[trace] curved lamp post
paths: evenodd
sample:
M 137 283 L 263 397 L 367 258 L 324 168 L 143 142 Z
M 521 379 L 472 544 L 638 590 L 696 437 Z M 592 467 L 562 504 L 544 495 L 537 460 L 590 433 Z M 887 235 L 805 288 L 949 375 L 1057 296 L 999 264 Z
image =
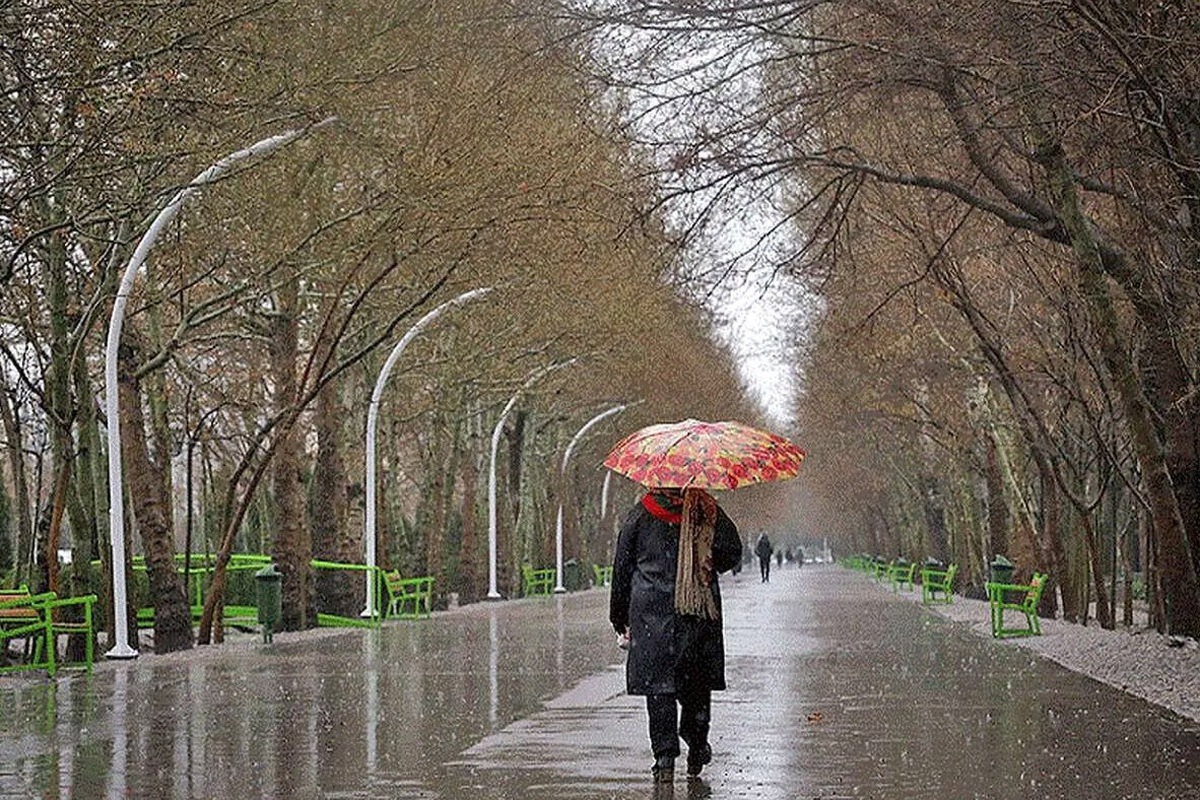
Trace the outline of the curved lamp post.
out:
M 365 524 L 366 604 L 361 616 L 369 619 L 377 614 L 375 598 L 376 534 L 376 463 L 375 445 L 378 410 L 384 386 L 395 364 L 409 343 L 426 327 L 437 319 L 446 309 L 464 304 L 492 291 L 494 287 L 484 287 L 469 291 L 441 304 L 426 314 L 412 326 L 395 346 L 381 370 L 376 382 L 368 407 L 366 437 L 366 502 Z
M 564 453 L 560 469 L 560 477 L 564 478 L 569 460 L 574 448 L 588 430 L 601 421 L 626 409 L 628 404 L 622 404 L 609 409 L 595 416 L 582 426 L 569 443 Z M 557 513 L 556 538 L 556 585 L 554 591 L 559 594 L 566 591 L 563 582 L 563 549 L 564 527 L 564 509 L 561 495 Z M 560 493 L 565 489 L 565 481 L 563 481 Z
M 551 372 L 575 363 L 578 359 L 573 358 L 533 372 L 508 402 L 502 411 L 492 433 L 491 442 L 488 491 L 489 513 L 489 533 L 488 537 L 489 555 L 489 590 L 487 596 L 489 600 L 501 599 L 497 583 L 497 560 L 498 538 L 496 486 L 497 456 L 499 442 L 506 417 L 524 393 L 536 382 Z
M 600 510 L 600 516 L 603 521 L 607 516 L 608 503 L 612 473 L 613 472 L 606 470 L 602 488 Z
M 306 128 L 293 130 L 264 139 L 246 148 L 227 155 L 202 172 L 176 194 L 158 214 L 139 242 L 120 282 L 113 308 L 106 343 L 105 379 L 106 423 L 108 432 L 109 530 L 111 542 L 115 646 L 105 654 L 107 658 L 135 659 L 139 652 L 128 643 L 127 591 L 126 587 L 123 490 L 117 372 L 117 354 L 127 302 L 135 279 L 160 234 L 178 213 L 185 201 L 202 187 L 225 174 L 237 163 L 270 153 L 335 120 L 331 117 Z

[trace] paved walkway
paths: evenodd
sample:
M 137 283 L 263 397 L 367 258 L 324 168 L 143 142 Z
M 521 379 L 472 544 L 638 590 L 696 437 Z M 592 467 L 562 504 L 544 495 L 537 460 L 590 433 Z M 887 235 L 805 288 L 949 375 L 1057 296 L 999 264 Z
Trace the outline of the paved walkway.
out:
M 642 701 L 623 695 L 622 658 L 606 622 L 607 592 L 596 590 L 558 597 L 471 606 L 424 621 L 389 624 L 380 632 L 326 631 L 277 636 L 273 645 L 250 642 L 100 665 L 95 674 L 50 681 L 25 675 L 0 678 L 0 798 L 480 798 L 484 800 L 556 798 L 906 798 L 1058 798 L 1180 800 L 1200 797 L 1200 725 L 1023 651 L 998 644 L 892 594 L 863 577 L 833 567 L 777 569 L 768 585 L 749 574 L 724 579 L 729 689 L 715 697 L 713 734 L 714 762 L 699 782 L 679 777 L 670 792 L 653 790 Z

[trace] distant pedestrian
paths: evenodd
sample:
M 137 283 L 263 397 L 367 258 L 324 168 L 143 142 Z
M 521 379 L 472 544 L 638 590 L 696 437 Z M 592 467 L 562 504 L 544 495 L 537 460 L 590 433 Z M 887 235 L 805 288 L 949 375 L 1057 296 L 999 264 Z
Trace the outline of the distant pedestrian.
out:
M 708 739 L 711 717 L 711 692 L 725 689 L 723 636 L 718 573 L 732 569 L 740 562 L 742 546 L 736 527 L 712 496 L 700 490 L 654 489 L 642 498 L 625 519 L 615 548 L 610 604 L 610 620 L 619 635 L 629 636 L 626 676 L 627 693 L 646 697 L 651 748 L 655 759 L 652 771 L 656 784 L 673 782 L 675 758 L 680 755 L 680 737 L 687 745 L 687 775 L 697 776 L 713 756 Z
M 756 544 L 755 551 L 759 559 L 761 578 L 761 582 L 768 582 L 770 574 L 771 558 L 774 551 L 772 545 L 766 532 L 762 532 L 759 537 Z

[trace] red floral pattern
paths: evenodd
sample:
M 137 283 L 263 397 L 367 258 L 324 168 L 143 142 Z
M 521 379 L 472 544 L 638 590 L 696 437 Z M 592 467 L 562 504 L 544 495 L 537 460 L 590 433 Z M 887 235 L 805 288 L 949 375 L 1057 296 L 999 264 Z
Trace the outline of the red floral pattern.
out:
M 615 446 L 604 462 L 604 466 L 647 487 L 692 487 L 708 489 L 734 489 L 740 486 L 795 477 L 806 454 L 803 450 L 783 437 L 735 421 L 709 422 L 690 419 L 681 422 L 648 426 L 628 436 Z

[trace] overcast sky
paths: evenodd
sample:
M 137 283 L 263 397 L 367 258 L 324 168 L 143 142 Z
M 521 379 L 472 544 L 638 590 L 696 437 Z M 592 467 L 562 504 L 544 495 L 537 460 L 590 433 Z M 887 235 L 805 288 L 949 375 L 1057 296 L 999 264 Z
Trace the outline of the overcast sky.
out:
M 758 40 L 716 30 L 698 31 L 685 21 L 664 29 L 615 26 L 596 35 L 596 53 L 624 88 L 615 91 L 613 109 L 620 109 L 659 170 L 662 187 L 674 196 L 666 208 L 668 222 L 676 231 L 691 231 L 682 268 L 686 292 L 709 307 L 718 317 L 716 336 L 734 352 L 743 381 L 774 427 L 786 429 L 793 424 L 801 348 L 796 347 L 817 302 L 795 281 L 772 267 L 799 249 L 791 225 L 777 225 L 785 211 L 781 184 L 740 186 L 725 180 L 729 154 L 742 146 L 754 150 L 771 145 L 753 132 L 745 133 L 739 115 L 759 92 L 758 66 L 767 54 Z M 598 11 L 608 4 L 603 0 L 591 0 Z M 707 221 L 701 228 L 692 225 L 702 215 Z

